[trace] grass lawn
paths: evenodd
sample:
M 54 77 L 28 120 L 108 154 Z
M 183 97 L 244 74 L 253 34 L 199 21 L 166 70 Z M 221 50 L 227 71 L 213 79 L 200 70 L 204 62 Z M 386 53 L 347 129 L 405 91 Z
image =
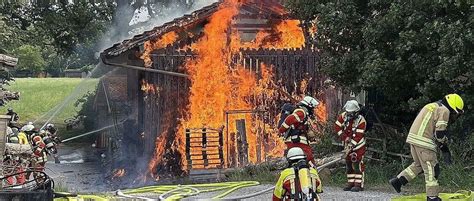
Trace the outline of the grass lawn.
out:
M 20 100 L 16 101 L 11 101 L 4 107 L 2 112 L 6 114 L 8 106 L 12 108 L 20 115 L 20 123 L 32 122 L 36 120 L 35 125 L 39 127 L 51 117 L 58 107 L 60 105 L 66 100 L 67 100 L 62 108 L 56 114 L 51 123 L 57 124 L 60 128 L 64 126 L 64 119 L 75 116 L 82 106 L 75 107 L 74 104 L 78 98 L 80 98 L 89 91 L 95 90 L 99 79 L 62 78 L 19 78 L 14 82 L 7 88 L 12 91 L 16 91 L 20 92 Z

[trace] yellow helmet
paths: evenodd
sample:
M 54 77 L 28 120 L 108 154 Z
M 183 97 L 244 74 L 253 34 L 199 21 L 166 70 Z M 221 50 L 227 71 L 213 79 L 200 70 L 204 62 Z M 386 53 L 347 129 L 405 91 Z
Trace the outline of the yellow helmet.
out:
M 445 96 L 446 101 L 447 101 L 449 106 L 457 113 L 463 113 L 464 103 L 461 97 L 457 94 L 449 94 Z

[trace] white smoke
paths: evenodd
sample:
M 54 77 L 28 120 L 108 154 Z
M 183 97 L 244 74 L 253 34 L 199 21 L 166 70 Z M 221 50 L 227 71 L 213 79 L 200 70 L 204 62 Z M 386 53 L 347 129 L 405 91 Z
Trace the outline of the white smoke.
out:
M 126 39 L 131 38 L 135 35 L 139 34 L 152 29 L 174 19 L 202 8 L 218 1 L 219 0 L 196 0 L 193 5 L 190 9 L 182 7 L 174 6 L 165 7 L 164 5 L 157 4 L 153 6 L 152 10 L 156 11 L 159 10 L 160 12 L 155 14 L 155 18 L 151 18 L 151 17 L 148 13 L 148 7 L 143 7 L 134 11 L 134 15 L 128 24 L 130 26 L 134 27 L 132 30 L 118 38 L 113 39 L 109 36 L 116 35 L 114 33 L 120 30 L 124 30 L 124 27 L 110 27 L 108 31 L 105 35 L 103 40 L 101 40 L 100 46 L 99 53 L 115 44 L 120 42 Z

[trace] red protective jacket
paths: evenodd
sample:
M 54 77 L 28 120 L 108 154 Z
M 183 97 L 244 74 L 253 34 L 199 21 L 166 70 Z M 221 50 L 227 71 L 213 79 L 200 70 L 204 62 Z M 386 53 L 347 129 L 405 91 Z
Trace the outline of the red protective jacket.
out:
M 34 154 L 37 158 L 37 162 L 45 162 L 47 161 L 47 157 L 45 151 L 46 146 L 42 139 L 42 137 L 38 135 L 34 135 L 32 139 L 32 144 L 34 148 L 33 152 Z
M 298 108 L 294 110 L 292 114 L 286 117 L 286 118 L 279 129 L 279 134 L 283 134 L 289 130 L 290 129 L 295 129 L 299 131 L 301 136 L 304 136 L 306 140 L 303 141 L 307 141 L 306 137 L 309 129 L 309 127 L 307 123 L 308 114 L 305 110 L 301 108 Z M 303 143 L 307 143 L 305 142 L 300 142 Z
M 335 130 L 338 136 L 342 142 L 346 143 L 350 146 L 352 146 L 352 151 L 356 151 L 363 148 L 365 149 L 366 139 L 365 141 L 364 135 L 366 128 L 366 124 L 367 124 L 365 119 L 362 115 L 358 115 L 354 118 L 350 119 L 346 114 L 346 112 L 339 115 L 335 124 Z

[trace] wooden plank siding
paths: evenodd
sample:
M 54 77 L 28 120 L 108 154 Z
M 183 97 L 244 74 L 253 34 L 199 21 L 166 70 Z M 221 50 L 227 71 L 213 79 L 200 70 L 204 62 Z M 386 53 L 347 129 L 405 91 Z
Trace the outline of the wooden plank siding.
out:
M 174 77 L 167 75 L 144 72 L 143 79 L 150 84 L 153 84 L 159 88 L 156 94 L 144 94 L 144 105 L 143 109 L 139 110 L 138 117 L 143 116 L 142 126 L 145 134 L 145 153 L 151 154 L 155 148 L 155 140 L 161 133 L 168 132 L 174 136 L 178 123 L 178 119 L 182 118 L 182 114 L 178 113 L 187 106 L 190 81 L 185 78 Z M 248 49 L 240 51 L 243 53 L 232 56 L 232 63 L 235 65 L 239 64 L 246 69 L 255 73 L 260 80 L 262 73 L 261 65 L 265 63 L 267 67 L 271 67 L 275 77 L 275 81 L 281 83 L 282 87 L 286 88 L 289 93 L 301 93 L 300 89 L 295 84 L 299 85 L 303 77 L 313 77 L 308 85 L 308 90 L 307 94 L 317 94 L 320 84 L 321 75 L 317 66 L 318 56 L 315 51 L 308 49 L 274 50 L 263 49 Z M 154 64 L 152 68 L 183 73 L 183 65 L 187 59 L 191 59 L 196 55 L 190 51 L 176 51 L 172 46 L 152 53 Z M 279 105 L 275 105 L 271 110 L 269 115 L 277 115 L 279 111 Z

